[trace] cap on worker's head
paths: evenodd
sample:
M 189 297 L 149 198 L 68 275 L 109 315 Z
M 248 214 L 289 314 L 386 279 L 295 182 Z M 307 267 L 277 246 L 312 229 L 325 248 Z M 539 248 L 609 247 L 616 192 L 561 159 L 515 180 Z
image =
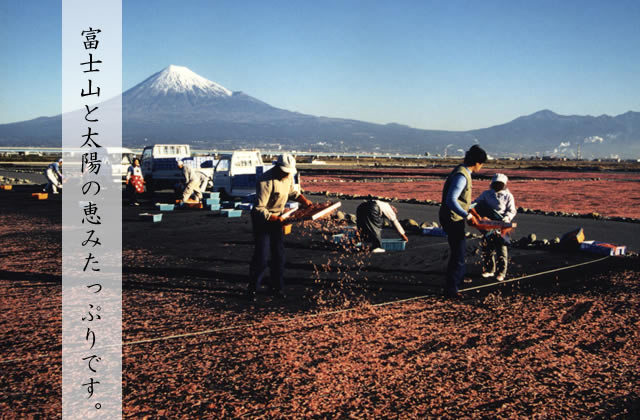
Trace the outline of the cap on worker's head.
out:
M 294 157 L 291 154 L 285 153 L 278 157 L 276 164 L 283 172 L 292 174 L 296 174 L 296 162 Z
M 62 163 L 63 161 L 63 160 L 61 157 L 58 161 L 58 163 Z
M 506 185 L 508 181 L 508 177 L 504 174 L 500 173 L 496 173 L 492 178 L 492 183 L 499 182 L 500 182 Z

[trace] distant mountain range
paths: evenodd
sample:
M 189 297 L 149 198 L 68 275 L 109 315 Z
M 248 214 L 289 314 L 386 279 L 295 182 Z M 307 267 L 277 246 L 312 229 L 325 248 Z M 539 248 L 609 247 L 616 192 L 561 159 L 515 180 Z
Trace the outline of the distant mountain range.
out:
M 202 77 L 185 67 L 171 65 L 123 93 L 123 146 L 140 147 L 148 144 L 168 142 L 189 143 L 195 148 L 211 148 L 226 149 L 255 147 L 272 149 L 278 146 L 290 150 L 324 152 L 370 152 L 454 155 L 478 142 L 494 156 L 541 155 L 574 157 L 579 152 L 584 158 L 613 156 L 640 158 L 640 113 L 631 111 L 617 116 L 562 116 L 546 109 L 493 127 L 467 131 L 424 130 L 394 123 L 383 125 L 348 119 L 312 116 L 277 108 L 241 92 L 233 92 L 216 83 Z M 27 121 L 0 125 L 0 146 L 44 147 L 61 145 L 61 116 L 42 117 Z

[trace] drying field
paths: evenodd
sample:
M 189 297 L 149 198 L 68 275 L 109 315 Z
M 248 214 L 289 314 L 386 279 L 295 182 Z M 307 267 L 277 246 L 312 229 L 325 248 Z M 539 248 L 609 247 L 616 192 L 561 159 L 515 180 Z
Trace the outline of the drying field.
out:
M 412 235 L 406 252 L 374 255 L 327 243 L 326 236 L 340 227 L 333 223 L 297 225 L 286 241 L 288 300 L 278 301 L 262 295 L 256 304 L 248 304 L 242 297 L 252 246 L 249 218 L 225 219 L 200 211 L 167 213 L 161 224 L 138 222 L 136 213 L 153 208 L 147 207 L 123 209 L 123 409 L 125 418 L 270 418 L 290 417 L 347 418 L 401 417 L 530 418 L 634 418 L 640 415 L 640 268 L 638 258 L 613 259 L 581 271 L 572 270 L 469 296 L 464 302 L 445 300 L 439 296 L 447 244 L 441 239 Z M 3 418 L 60 418 L 61 402 L 60 304 L 60 203 L 36 202 L 17 190 L 10 200 L 0 200 L 0 410 Z M 523 275 L 591 260 L 576 254 L 551 254 L 543 250 L 512 250 L 512 275 Z M 476 256 L 469 258 L 470 286 L 481 284 Z M 591 221 L 620 229 L 638 229 L 638 224 Z M 532 220 L 548 220 L 543 216 L 527 215 Z M 470 240 L 470 252 L 478 245 Z
M 508 187 L 514 195 L 517 206 L 537 210 L 574 213 L 598 213 L 605 216 L 635 218 L 640 218 L 640 172 L 608 172 L 544 171 L 508 169 L 499 171 L 505 173 L 510 179 Z M 351 195 L 370 195 L 393 198 L 440 201 L 443 181 L 449 172 L 441 168 L 390 168 L 381 169 L 377 168 L 365 169 L 360 168 L 356 170 L 311 170 L 304 174 L 304 188 L 309 191 L 339 193 Z M 490 178 L 497 170 L 487 168 L 474 175 L 474 197 L 489 188 Z

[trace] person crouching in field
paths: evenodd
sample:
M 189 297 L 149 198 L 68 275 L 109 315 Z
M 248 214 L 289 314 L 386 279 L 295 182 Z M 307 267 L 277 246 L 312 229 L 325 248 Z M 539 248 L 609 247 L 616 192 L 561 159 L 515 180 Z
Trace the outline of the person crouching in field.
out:
M 44 172 L 47 183 L 43 191 L 46 192 L 50 192 L 54 194 L 58 194 L 58 190 L 62 189 L 62 167 L 63 159 L 61 158 L 56 162 L 54 162 L 48 165 Z
M 185 187 L 182 196 L 181 203 L 187 202 L 194 196 L 196 202 L 201 202 L 203 197 L 203 192 L 205 191 L 209 181 L 209 177 L 204 173 L 190 166 L 185 165 L 182 160 L 177 160 L 178 168 L 183 172 L 183 176 L 185 180 Z
M 382 247 L 382 242 L 381 233 L 383 225 L 383 218 L 387 218 L 394 226 L 398 233 L 405 242 L 409 242 L 404 230 L 397 219 L 397 209 L 389 204 L 385 202 L 377 200 L 369 200 L 359 205 L 356 211 L 357 224 L 358 230 L 363 240 L 373 245 L 372 253 L 380 253 L 385 251 Z
M 480 170 L 487 159 L 487 154 L 481 147 L 474 145 L 466 152 L 463 164 L 456 167 L 449 175 L 444 185 L 442 195 L 442 201 L 439 213 L 440 222 L 447 235 L 450 251 L 449 260 L 446 275 L 445 296 L 457 299 L 461 298 L 459 291 L 465 272 L 466 243 L 465 238 L 465 221 L 472 225 L 477 224 L 477 219 L 469 211 L 471 203 L 472 183 L 471 174 Z
M 516 215 L 517 211 L 513 195 L 506 187 L 508 176 L 498 173 L 493 176 L 490 188 L 482 193 L 474 202 L 476 206 L 475 208 L 479 215 L 493 220 L 497 220 L 510 223 Z M 487 232 L 482 243 L 482 250 L 483 268 L 482 277 L 486 278 L 496 276 L 496 268 L 498 273 L 495 280 L 504 281 L 507 273 L 508 255 L 507 244 L 504 237 L 496 230 Z M 496 264 L 496 256 L 498 260 Z

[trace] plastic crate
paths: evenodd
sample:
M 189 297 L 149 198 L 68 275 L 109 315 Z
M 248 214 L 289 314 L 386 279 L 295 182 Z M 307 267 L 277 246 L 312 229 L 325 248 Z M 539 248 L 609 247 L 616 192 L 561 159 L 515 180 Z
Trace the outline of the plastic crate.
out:
M 612 256 L 625 255 L 626 251 L 626 246 L 622 246 L 606 243 L 594 241 L 583 241 L 580 245 L 580 249 L 584 251 L 601 255 L 607 255 Z
M 12 190 L 13 186 L 8 184 L 4 184 L 6 185 L 0 185 L 0 190 L 4 190 L 7 191 Z
M 284 225 L 283 226 L 283 231 L 284 235 L 289 235 L 291 233 L 292 229 L 292 225 L 290 224 L 286 224 Z
M 240 204 L 236 206 L 236 208 L 242 210 L 251 211 L 253 207 L 253 204 L 249 203 L 240 203 Z
M 240 217 L 242 213 L 242 210 L 230 209 L 221 209 L 221 212 L 222 216 L 225 216 L 230 218 L 235 217 Z
M 222 201 L 220 204 L 223 209 L 235 208 L 235 203 L 232 201 Z
M 202 193 L 204 198 L 220 199 L 220 193 L 218 192 L 204 192 Z
M 387 251 L 404 251 L 405 249 L 406 243 L 404 240 L 400 239 L 382 239 L 381 247 Z
M 210 211 L 220 211 L 221 207 L 219 204 L 212 204 L 208 206 Z
M 173 204 L 169 204 L 157 203 L 156 206 L 160 211 L 172 211 L 175 209 L 175 205 Z
M 422 235 L 431 236 L 442 237 L 446 237 L 447 235 L 445 231 L 441 228 L 437 227 L 428 227 L 422 229 Z
M 216 204 L 216 205 L 220 204 L 220 199 L 218 198 L 205 198 L 204 201 L 206 205 L 209 205 Z
M 140 219 L 146 221 L 150 221 L 154 223 L 161 222 L 162 218 L 162 213 L 157 214 L 145 213 L 140 213 L 139 216 Z
M 342 233 L 348 237 L 350 238 L 354 238 L 356 235 L 358 231 L 357 227 L 353 226 L 349 226 L 342 229 Z
M 48 193 L 33 193 L 32 196 L 38 200 L 44 200 L 48 199 Z

